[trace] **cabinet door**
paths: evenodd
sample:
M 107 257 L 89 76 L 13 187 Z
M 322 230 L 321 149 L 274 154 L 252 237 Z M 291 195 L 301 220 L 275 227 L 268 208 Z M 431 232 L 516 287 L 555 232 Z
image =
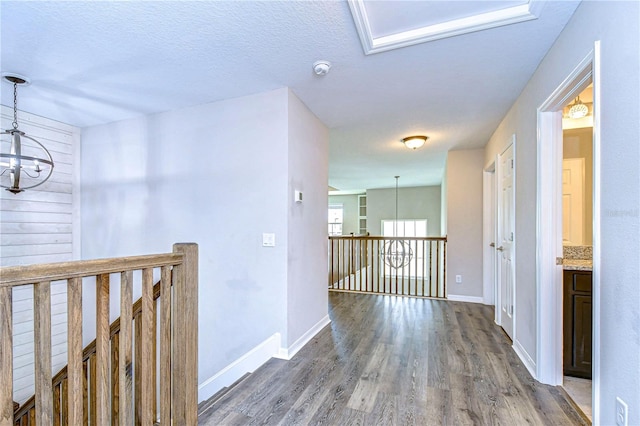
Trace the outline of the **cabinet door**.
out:
M 563 366 L 565 375 L 586 378 L 591 378 L 592 342 L 592 305 L 591 282 L 591 272 L 577 271 L 564 271 L 563 313 L 563 346 Z

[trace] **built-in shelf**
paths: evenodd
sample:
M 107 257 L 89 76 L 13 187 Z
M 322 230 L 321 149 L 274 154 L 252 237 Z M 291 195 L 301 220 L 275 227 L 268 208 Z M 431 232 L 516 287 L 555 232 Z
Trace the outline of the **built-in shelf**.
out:
M 366 203 L 367 199 L 366 195 L 358 195 L 358 214 L 359 234 L 367 234 L 367 208 Z

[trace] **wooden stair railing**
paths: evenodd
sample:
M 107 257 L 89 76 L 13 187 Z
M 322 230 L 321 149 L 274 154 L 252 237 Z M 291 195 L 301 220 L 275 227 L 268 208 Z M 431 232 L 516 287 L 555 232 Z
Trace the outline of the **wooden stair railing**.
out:
M 52 382 L 53 391 L 54 425 L 63 425 L 68 424 L 68 415 L 66 403 L 68 397 L 67 374 L 67 366 L 65 366 L 53 377 Z M 86 371 L 95 371 L 94 367 L 90 365 L 90 359 L 95 362 L 96 346 L 96 340 L 94 340 L 83 349 L 82 361 L 83 373 L 83 404 L 95 407 L 95 383 L 90 376 L 87 380 Z M 114 381 L 117 388 L 119 372 L 118 368 L 119 348 L 120 316 L 110 326 L 110 338 L 112 350 L 112 388 Z M 21 405 L 14 403 L 14 421 L 16 426 L 20 425 L 29 424 L 29 419 L 35 418 L 35 394 Z M 142 298 L 140 298 L 132 305 L 132 317 L 134 322 L 139 321 L 142 310 Z M 157 301 L 161 294 L 161 280 L 153 286 L 153 300 Z M 154 332 L 152 342 L 152 348 L 157 346 L 156 335 Z M 157 304 L 154 304 L 153 318 L 157 318 Z M 93 393 L 90 393 L 86 386 L 88 382 L 92 384 Z M 155 374 L 153 380 L 153 389 L 157 385 Z M 86 414 L 88 410 L 84 410 L 85 414 L 84 425 L 88 422 Z M 140 335 L 136 332 L 135 337 L 137 343 Z M 117 397 L 117 390 L 113 389 L 115 397 Z M 118 423 L 116 418 L 114 423 Z
M 18 267 L 0 268 L 0 376 L 3 384 L 0 388 L 0 426 L 48 424 L 56 425 L 153 424 L 159 415 L 161 425 L 179 424 L 196 425 L 197 418 L 197 244 L 175 244 L 173 253 L 158 255 Z M 16 410 L 12 398 L 12 329 L 11 288 L 28 284 L 34 284 L 35 395 Z M 68 365 L 51 378 L 50 282 L 68 280 Z M 81 346 L 82 320 L 82 278 L 96 276 L 96 339 L 82 351 Z M 109 274 L 121 273 L 120 317 L 109 325 Z M 132 304 L 133 270 L 142 270 L 142 297 Z M 160 364 L 160 383 L 159 405 L 156 392 L 158 379 L 156 371 L 158 357 Z M 161 280 L 153 285 L 153 269 L 160 269 Z

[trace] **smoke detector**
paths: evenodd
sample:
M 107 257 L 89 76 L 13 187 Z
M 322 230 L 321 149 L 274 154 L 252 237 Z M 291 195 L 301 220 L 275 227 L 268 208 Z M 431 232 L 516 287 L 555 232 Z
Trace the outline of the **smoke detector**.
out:
M 316 61 L 313 65 L 313 69 L 315 74 L 321 76 L 328 74 L 329 71 L 331 67 L 331 63 L 328 61 L 322 60 L 318 60 L 320 61 Z

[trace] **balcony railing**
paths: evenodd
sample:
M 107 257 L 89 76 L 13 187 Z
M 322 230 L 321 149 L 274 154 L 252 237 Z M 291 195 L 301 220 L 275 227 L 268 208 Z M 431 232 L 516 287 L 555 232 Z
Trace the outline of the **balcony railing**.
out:
M 393 237 L 371 236 L 329 236 L 329 290 L 334 291 L 343 291 L 423 297 L 446 298 L 446 237 Z

